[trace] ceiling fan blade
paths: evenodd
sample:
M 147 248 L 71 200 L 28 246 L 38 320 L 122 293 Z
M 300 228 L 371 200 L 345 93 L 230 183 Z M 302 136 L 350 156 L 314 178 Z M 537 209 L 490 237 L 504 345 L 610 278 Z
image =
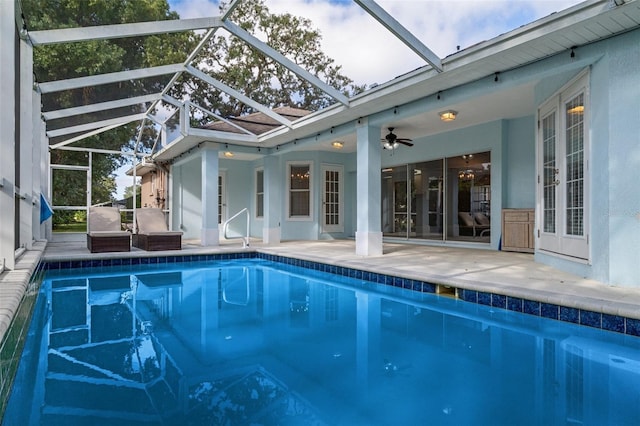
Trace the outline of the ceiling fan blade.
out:
M 412 147 L 414 144 L 410 142 L 410 139 L 396 139 L 396 142 L 403 144 L 407 146 Z

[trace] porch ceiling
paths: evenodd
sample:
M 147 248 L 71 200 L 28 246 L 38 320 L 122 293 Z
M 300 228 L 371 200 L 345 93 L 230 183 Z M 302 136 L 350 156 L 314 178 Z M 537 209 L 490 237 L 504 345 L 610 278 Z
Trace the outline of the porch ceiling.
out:
M 142 23 L 86 28 L 30 32 L 22 35 L 34 45 L 75 42 L 79 40 L 100 39 L 168 32 L 208 29 L 211 36 L 218 27 L 224 27 L 333 97 L 337 103 L 325 109 L 292 121 L 279 115 L 265 105 L 254 105 L 256 109 L 281 122 L 282 126 L 261 135 L 251 135 L 189 128 L 186 136 L 180 137 L 155 154 L 155 158 L 164 161 L 171 160 L 205 141 L 218 142 L 240 148 L 237 159 L 258 158 L 257 146 L 267 150 L 299 139 L 310 138 L 328 130 L 423 98 L 483 79 L 491 80 L 496 73 L 503 73 L 563 52 L 579 51 L 579 47 L 640 27 L 640 1 L 636 0 L 590 0 L 449 56 L 441 60 L 372 0 L 356 0 L 358 4 L 429 64 L 351 98 L 344 98 L 262 42 L 243 32 L 226 18 L 240 0 L 235 0 L 221 16 L 199 19 Z M 408 118 L 377 123 L 382 127 L 381 138 L 390 126 L 402 129 L 401 137 L 415 138 L 493 120 L 530 115 L 535 111 L 532 88 L 536 81 L 529 80 L 455 103 L 448 103 L 445 95 L 437 110 L 422 111 Z M 153 105 L 162 101 L 185 106 L 185 102 L 168 99 L 164 96 L 181 72 L 189 72 L 235 97 L 240 96 L 194 68 L 191 64 L 202 44 L 187 56 L 184 63 L 166 66 L 167 70 L 151 69 L 126 71 L 122 76 L 102 75 L 56 82 L 40 82 L 40 91 L 67 90 L 71 87 L 84 87 L 114 78 L 138 78 L 160 72 L 174 74 L 162 93 L 151 95 Z M 49 137 L 69 135 L 69 139 L 59 145 L 71 144 L 83 138 L 131 121 L 132 115 L 80 128 L 49 130 Z M 122 100 L 43 113 L 44 120 L 112 108 L 114 103 L 127 104 L 132 99 Z M 460 111 L 459 119 L 445 124 L 440 121 L 436 112 L 447 109 Z M 317 144 L 305 144 L 295 149 L 333 149 L 330 144 L 332 137 L 317 138 Z M 343 152 L 355 151 L 355 137 L 351 132 L 336 138 L 346 143 Z M 21 29 L 21 18 L 16 16 Z M 146 97 L 139 102 L 149 101 Z M 251 98 L 244 100 L 251 104 Z

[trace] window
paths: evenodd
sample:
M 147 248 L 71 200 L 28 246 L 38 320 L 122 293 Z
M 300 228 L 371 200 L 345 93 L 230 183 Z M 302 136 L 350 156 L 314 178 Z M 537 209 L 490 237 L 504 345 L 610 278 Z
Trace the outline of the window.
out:
M 256 217 L 261 219 L 264 215 L 264 170 L 258 169 L 256 172 Z
M 311 219 L 311 163 L 293 163 L 288 165 L 288 187 L 289 191 L 288 198 L 288 217 L 291 219 Z

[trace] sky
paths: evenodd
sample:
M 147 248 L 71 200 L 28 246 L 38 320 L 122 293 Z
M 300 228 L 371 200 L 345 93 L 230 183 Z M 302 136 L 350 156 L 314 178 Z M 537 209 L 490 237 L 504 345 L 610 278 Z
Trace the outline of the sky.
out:
M 350 0 L 265 0 L 272 13 L 288 13 L 310 19 L 321 32 L 323 51 L 342 67 L 343 73 L 357 84 L 380 84 L 427 64 L 400 42 L 354 2 Z M 377 4 L 383 8 L 440 58 L 456 52 L 458 45 L 462 50 L 482 41 L 487 40 L 531 22 L 583 2 L 578 0 L 378 0 Z M 192 18 L 219 15 L 218 0 L 169 0 L 172 9 L 180 14 L 181 18 Z
M 342 68 L 342 73 L 360 85 L 381 84 L 427 64 L 351 0 L 266 0 L 266 4 L 272 13 L 287 13 L 308 18 L 321 33 L 323 51 Z M 458 47 L 464 49 L 549 15 L 579 4 L 580 0 L 377 0 L 377 4 L 383 8 L 441 59 L 456 52 Z M 168 0 L 172 10 L 177 11 L 181 18 L 193 18 L 215 16 L 219 15 L 219 0 Z M 117 172 L 118 197 L 122 195 L 124 187 L 132 184 L 131 178 Z

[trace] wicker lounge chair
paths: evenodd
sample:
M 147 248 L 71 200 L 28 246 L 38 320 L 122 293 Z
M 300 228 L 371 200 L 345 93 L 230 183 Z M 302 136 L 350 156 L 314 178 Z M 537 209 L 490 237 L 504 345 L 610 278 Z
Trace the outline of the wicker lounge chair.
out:
M 87 241 L 87 247 L 91 253 L 118 252 L 130 251 L 131 243 L 131 233 L 121 230 L 121 219 L 119 210 L 114 207 L 93 207 L 89 209 Z
M 133 235 L 133 246 L 147 251 L 168 250 L 181 250 L 181 244 L 182 232 L 178 231 L 169 231 L 167 225 L 164 214 L 161 209 L 153 208 L 143 208 L 137 210 L 136 216 L 136 220 L 138 232 Z

